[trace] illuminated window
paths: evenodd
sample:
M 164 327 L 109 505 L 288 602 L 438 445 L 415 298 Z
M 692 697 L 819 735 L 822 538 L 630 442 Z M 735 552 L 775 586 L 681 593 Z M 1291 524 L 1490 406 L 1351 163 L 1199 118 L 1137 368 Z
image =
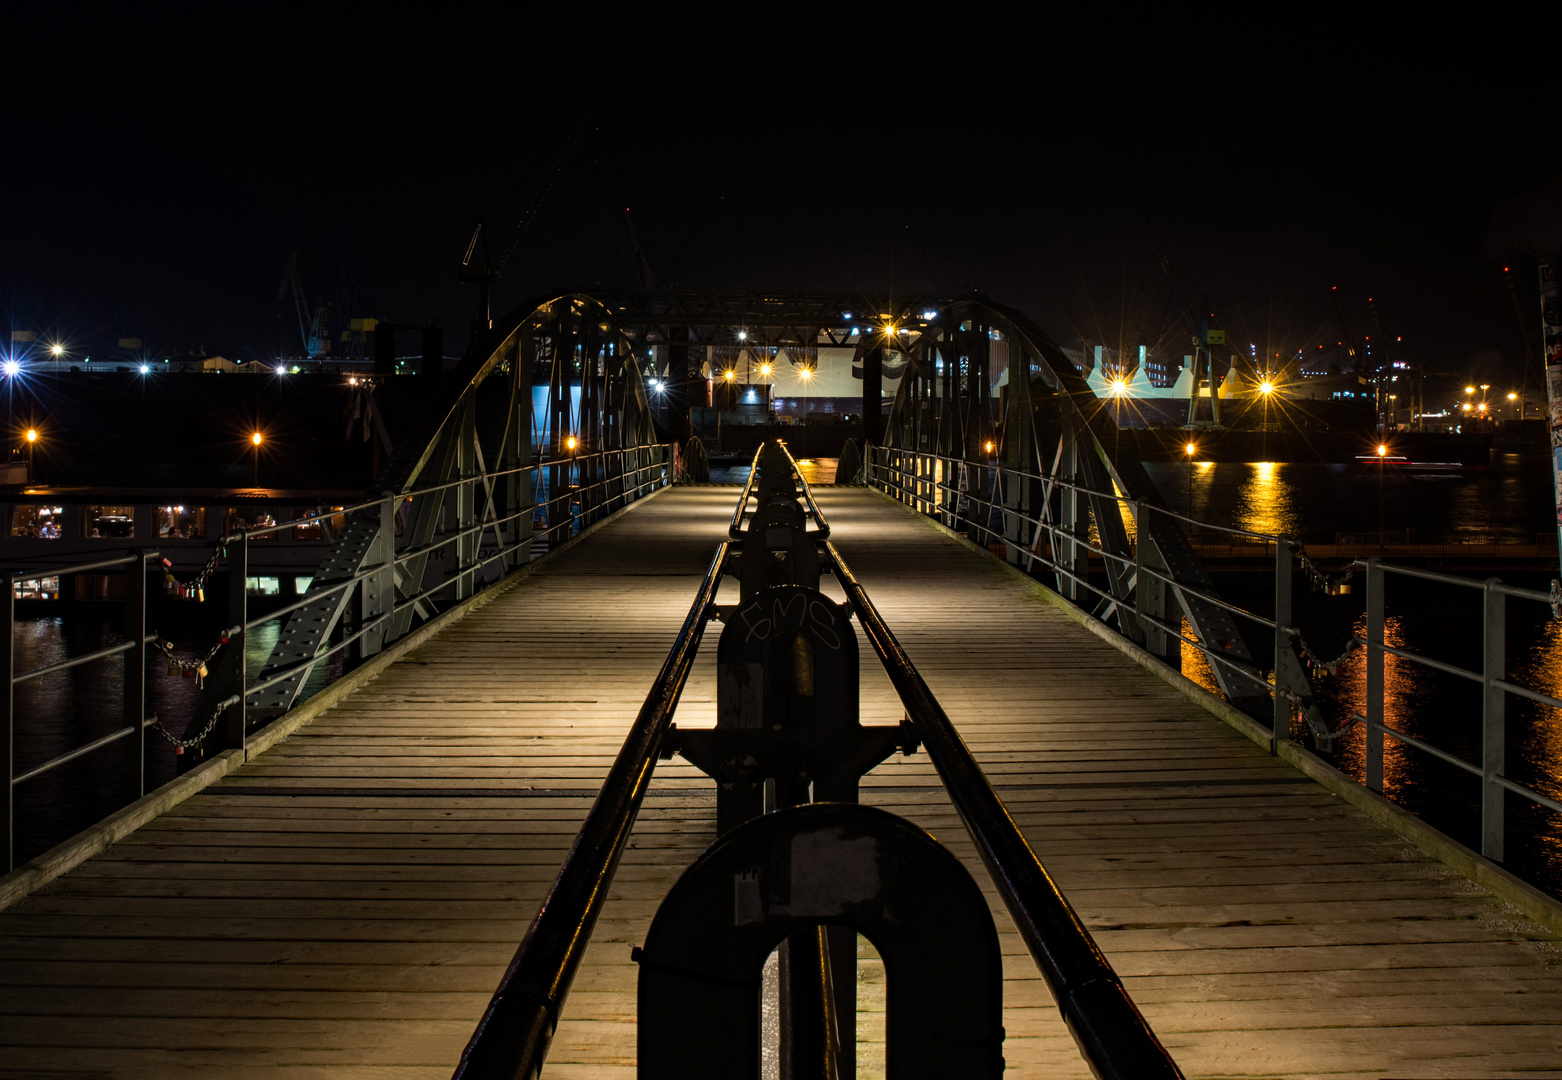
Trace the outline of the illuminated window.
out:
M 246 577 L 246 589 L 249 595 L 272 596 L 280 595 L 280 578 L 275 576 Z
M 156 508 L 157 534 L 160 539 L 203 539 L 206 534 L 205 509 L 200 507 L 184 506 L 162 506 Z
M 313 581 L 313 576 L 309 575 L 298 575 L 293 578 L 295 592 L 297 596 L 302 596 L 306 594 L 311 586 Z
M 63 507 L 40 505 L 13 505 L 10 533 L 12 537 L 20 537 L 50 539 L 60 538 Z
M 276 525 L 276 519 L 267 507 L 247 507 L 229 508 L 224 511 L 224 533 L 229 534 L 241 531 L 265 528 Z M 277 532 L 273 531 L 250 537 L 251 541 L 268 541 L 276 538 Z

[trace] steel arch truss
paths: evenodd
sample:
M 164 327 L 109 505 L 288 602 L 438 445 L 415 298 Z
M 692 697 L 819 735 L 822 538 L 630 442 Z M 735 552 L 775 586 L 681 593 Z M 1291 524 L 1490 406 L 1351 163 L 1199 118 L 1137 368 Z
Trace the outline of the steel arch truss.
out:
M 1039 565 L 1055 574 L 1057 591 L 1148 650 L 1164 656 L 1182 645 L 1182 615 L 1227 699 L 1252 714 L 1269 715 L 1273 691 L 1229 610 L 1210 601 L 1215 589 L 1194 553 L 1178 516 L 1168 512 L 1136 453 L 1115 451 L 1114 422 L 1072 361 L 1027 316 L 981 298 L 947 304 L 904 349 L 908 362 L 885 426 L 884 446 L 875 453 L 875 478 L 951 526 L 974 525 L 971 536 L 1001 543 L 1006 560 L 1030 571 Z M 1288 715 L 1291 701 L 1304 702 L 1311 727 L 1322 725 L 1301 665 L 1292 653 L 1278 664 Z M 1098 556 L 1104 587 L 1091 585 L 1091 555 Z M 860 354 L 882 346 L 863 341 Z
M 258 722 L 285 711 L 297 700 L 311 671 L 332 652 L 331 639 L 353 634 L 354 656 L 365 657 L 530 559 L 535 541 L 562 538 L 567 528 L 584 524 L 656 486 L 666 466 L 655 439 L 636 342 L 615 326 L 614 313 L 601 300 L 570 292 L 523 305 L 472 347 L 454 369 L 432 379 L 422 420 L 384 468 L 368 505 L 353 516 L 329 547 L 301 605 L 289 614 L 248 702 L 247 715 Z M 542 416 L 534 415 L 533 377 L 546 371 L 548 388 Z M 534 537 L 534 517 L 548 523 L 544 537 Z

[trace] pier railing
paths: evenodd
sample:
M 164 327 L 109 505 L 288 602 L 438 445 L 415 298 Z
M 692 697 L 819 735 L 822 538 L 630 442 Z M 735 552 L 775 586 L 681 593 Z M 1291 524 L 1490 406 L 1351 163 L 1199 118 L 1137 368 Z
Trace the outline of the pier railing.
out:
M 1506 776 L 1506 699 L 1510 695 L 1562 710 L 1562 699 L 1510 682 L 1505 671 L 1506 598 L 1546 604 L 1558 618 L 1562 597 L 1502 583 L 1395 565 L 1378 558 L 1354 559 L 1332 574 L 1320 570 L 1303 546 L 1290 537 L 1210 524 L 1150 502 L 1057 477 L 941 456 L 880 448 L 872 452 L 870 482 L 923 513 L 966 531 L 971 538 L 1031 574 L 1039 569 L 1072 586 L 1074 603 L 1098 620 L 1111 623 L 1127 635 L 1157 631 L 1199 653 L 1211 665 L 1266 691 L 1272 750 L 1306 732 L 1321 752 L 1332 752 L 1336 740 L 1358 721 L 1366 728 L 1364 786 L 1384 793 L 1385 735 L 1480 779 L 1481 789 L 1481 853 L 1500 862 L 1506 856 L 1504 801 L 1506 792 L 1562 814 L 1562 802 Z M 1357 569 L 1366 576 L 1366 635 L 1350 638 L 1346 647 L 1366 646 L 1366 713 L 1345 715 L 1332 723 L 1323 715 L 1308 673 L 1311 668 L 1332 670 L 1344 657 L 1326 661 L 1312 653 L 1295 621 L 1292 584 L 1299 564 L 1320 591 L 1345 594 Z M 1483 660 L 1480 670 L 1464 668 L 1388 644 L 1384 636 L 1384 583 L 1386 575 L 1399 575 L 1483 593 Z M 1386 722 L 1384 656 L 1390 656 L 1482 686 L 1480 761 L 1476 762 Z M 1175 523 L 1185 536 L 1199 534 L 1203 546 L 1221 545 L 1271 562 L 1275 597 L 1272 617 L 1226 601 L 1210 589 L 1190 585 L 1184 576 L 1150 564 L 1152 545 L 1144 541 L 1155 518 Z M 1173 609 L 1153 594 L 1163 587 L 1185 612 L 1200 602 L 1274 634 L 1274 650 L 1267 671 L 1187 632 L 1183 624 L 1164 617 Z M 1073 492 L 1117 507 L 1134 533 L 1127 553 L 1090 540 L 1079 519 L 1066 528 L 1051 512 L 1055 492 Z M 1018 510 L 1011 488 L 1023 482 L 1045 486 L 1041 514 Z M 1093 582 L 1090 563 L 1081 554 L 1094 555 L 1102 568 Z M 1112 567 L 1118 568 L 1119 588 L 1111 588 Z M 1556 558 L 1555 537 L 1548 539 L 1550 557 Z M 966 484 L 951 481 L 963 470 Z
M 191 582 L 177 582 L 155 550 L 138 550 L 93 562 L 17 570 L 6 581 L 3 659 L 5 702 L 0 718 L 4 788 L 0 821 L 5 873 L 17 864 L 15 788 L 81 757 L 132 740 L 126 767 L 134 772 L 133 799 L 146 794 L 146 728 L 152 728 L 192 765 L 207 751 L 244 748 L 251 732 L 286 709 L 262 704 L 280 688 L 293 687 L 288 706 L 299 700 L 309 675 L 341 653 L 360 662 L 413 630 L 418 615 L 425 620 L 531 561 L 535 519 L 554 545 L 671 481 L 669 448 L 656 445 L 543 458 L 539 463 L 467 476 L 330 510 L 331 517 L 362 524 L 358 562 L 329 576 L 317 573 L 302 598 L 256 613 L 248 590 L 252 541 L 276 537 L 299 525 L 298 519 L 237 531 L 216 540 L 211 560 Z M 125 576 L 124 643 L 19 673 L 13 671 L 16 584 L 116 570 Z M 15 765 L 15 687 L 87 663 L 108 661 L 123 654 L 123 726 L 19 773 Z M 179 659 L 147 629 L 147 574 L 163 573 L 172 591 L 204 602 L 207 582 L 219 568 L 227 575 L 225 630 L 203 659 Z M 173 667 L 199 671 L 211 684 L 199 697 L 196 716 L 186 724 L 150 715 L 147 705 L 147 659 L 152 649 L 164 652 Z M 252 670 L 246 652 L 247 637 L 268 623 L 322 610 L 322 604 L 335 611 L 334 627 L 306 644 L 301 655 Z M 430 497 L 452 511 L 442 535 L 429 514 L 427 543 L 417 543 L 414 528 L 398 528 L 403 508 Z M 505 507 L 495 491 L 512 478 L 525 490 L 519 506 Z M 439 580 L 425 586 L 428 560 L 456 548 Z M 492 550 L 485 553 L 480 539 L 491 532 Z
M 1393 565 L 1375 558 L 1356 563 L 1365 573 L 1366 636 L 1350 639 L 1366 649 L 1366 714 L 1351 713 L 1348 722 L 1365 724 L 1365 785 L 1380 793 L 1384 790 L 1385 734 L 1479 779 L 1481 786 L 1481 854 L 1496 861 L 1505 860 L 1505 804 L 1507 791 L 1561 814 L 1562 803 L 1507 777 L 1507 696 L 1511 694 L 1553 708 L 1562 709 L 1562 700 L 1507 680 L 1506 665 L 1507 600 L 1511 597 L 1555 608 L 1558 598 L 1550 594 L 1505 584 L 1495 577 L 1481 582 L 1444 573 Z M 1482 665 L 1478 672 L 1388 644 L 1386 637 L 1386 577 L 1392 574 L 1481 593 L 1482 599 Z M 1481 686 L 1480 751 L 1478 764 L 1386 722 L 1385 659 L 1389 656 Z
M 145 731 L 157 721 L 147 715 L 145 693 L 148 645 L 156 639 L 146 631 L 146 575 L 148 561 L 159 557 L 155 550 L 71 565 L 29 569 L 7 575 L 5 583 L 3 637 L 0 643 L 0 681 L 4 687 L 4 703 L 0 710 L 0 765 L 5 783 L 0 811 L 0 844 L 4 857 L 3 873 L 15 867 L 15 796 L 17 788 L 79 758 L 131 740 L 126 767 L 132 774 L 137 799 L 146 792 Z M 15 587 L 19 582 L 107 571 L 121 571 L 125 580 L 123 615 L 123 642 L 20 672 L 14 671 Z M 65 670 L 123 655 L 122 725 L 18 773 L 15 758 L 16 734 L 15 687 Z

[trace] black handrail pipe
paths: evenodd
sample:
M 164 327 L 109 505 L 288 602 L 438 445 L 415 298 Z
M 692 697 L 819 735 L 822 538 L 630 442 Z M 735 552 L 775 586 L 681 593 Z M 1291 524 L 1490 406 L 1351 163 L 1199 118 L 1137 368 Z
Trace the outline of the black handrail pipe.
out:
M 815 519 L 816 531 L 811 538 L 824 541 L 830 537 L 830 527 L 813 496 L 809 485 L 785 443 L 778 440 L 778 445 L 786 457 L 802 489 L 802 496 L 809 513 Z
M 824 545 L 830 563 L 864 631 L 876 651 L 1029 950 L 1042 973 L 1087 1064 L 1099 1080 L 1183 1080 L 1181 1072 L 1140 1013 L 1089 932 L 1039 860 L 948 717 L 832 543 Z
M 454 1073 L 455 1080 L 529 1080 L 539 1073 L 575 974 L 589 942 L 648 787 L 657 760 L 715 602 L 730 545 L 722 541 L 684 623 L 547 896 L 477 1026 Z
M 742 520 L 752 493 L 759 469 L 759 461 L 765 445 L 761 443 L 752 460 L 749 476 L 736 506 L 728 534 L 732 540 L 741 540 L 744 536 L 742 526 Z

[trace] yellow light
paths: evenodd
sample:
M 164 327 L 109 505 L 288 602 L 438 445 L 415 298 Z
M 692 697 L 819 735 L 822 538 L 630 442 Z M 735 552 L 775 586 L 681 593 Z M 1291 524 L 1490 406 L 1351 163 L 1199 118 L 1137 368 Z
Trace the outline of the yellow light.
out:
M 355 386 L 358 385 L 358 380 L 356 376 L 349 377 L 349 385 Z
M 1271 393 L 1274 389 L 1273 385 L 1267 381 L 1265 381 L 1260 384 L 1260 392 L 1266 395 Z
M 1114 380 L 1111 385 L 1115 394 L 1122 394 L 1126 387 L 1126 383 L 1120 378 Z
M 1377 448 L 1377 452 L 1380 458 L 1386 456 L 1387 448 L 1384 444 L 1379 444 Z
M 1464 403 L 1462 407 L 1463 411 L 1470 411 L 1472 406 L 1468 403 Z
M 771 366 L 769 363 L 761 364 L 760 373 L 764 376 L 768 376 L 771 372 Z
M 577 438 L 573 436 L 570 436 L 565 439 L 567 449 L 571 451 L 576 449 L 578 442 Z
M 29 443 L 38 441 L 38 433 L 36 429 L 28 429 L 25 436 Z
M 800 377 L 805 380 L 811 377 L 812 371 L 806 367 L 800 370 Z
M 1490 384 L 1480 384 L 1480 387 L 1483 392 L 1489 390 Z
M 991 440 L 984 443 L 985 452 L 991 454 L 994 449 L 994 444 Z
M 1517 394 L 1514 392 L 1510 392 L 1507 396 L 1508 400 L 1511 401 L 1517 400 Z
M 1485 412 L 1487 407 L 1485 402 L 1479 404 L 1478 411 Z
M 731 381 L 735 378 L 735 372 L 732 370 L 728 370 L 723 373 L 724 380 Z
M 263 434 L 257 431 L 251 434 L 250 439 L 253 445 L 258 447 L 264 440 Z
M 1194 454 L 1196 449 L 1195 444 L 1190 442 L 1191 443 L 1186 444 L 1185 451 L 1190 457 Z
M 51 346 L 50 351 L 52 355 L 57 357 L 63 355 L 64 349 L 61 344 L 56 343 Z
M 1475 390 L 1475 386 L 1468 386 L 1464 389 L 1466 394 L 1473 394 Z

